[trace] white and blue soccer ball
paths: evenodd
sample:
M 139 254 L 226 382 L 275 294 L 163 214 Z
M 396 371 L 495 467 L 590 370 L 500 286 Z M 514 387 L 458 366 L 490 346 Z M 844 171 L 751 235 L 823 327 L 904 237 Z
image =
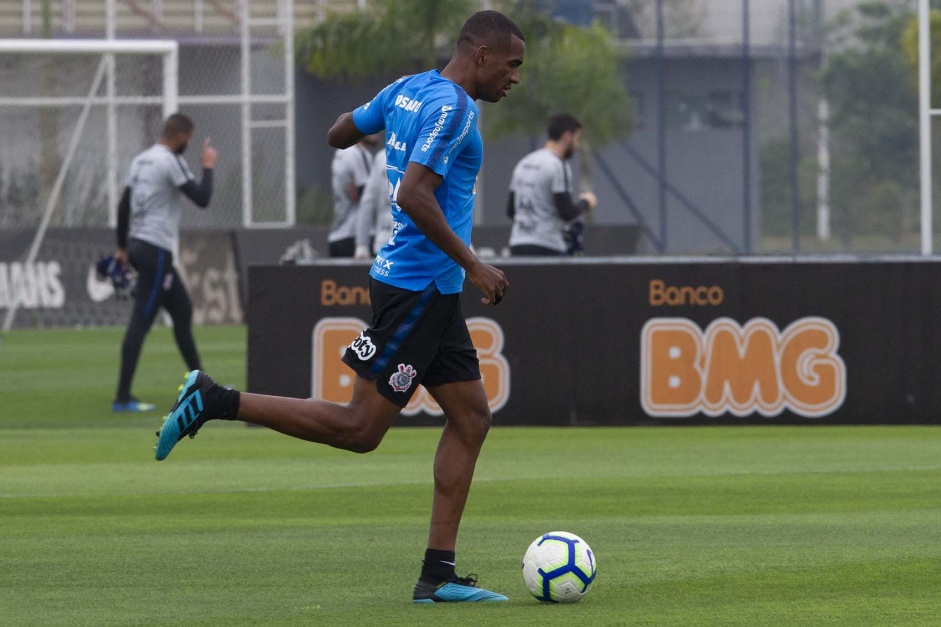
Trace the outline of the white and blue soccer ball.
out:
M 524 556 L 522 566 L 523 579 L 527 587 L 534 596 L 541 601 L 567 603 L 578 601 L 590 590 L 597 572 L 597 564 L 594 553 L 586 542 L 576 534 L 560 531 L 554 531 L 540 536 L 531 543 Z

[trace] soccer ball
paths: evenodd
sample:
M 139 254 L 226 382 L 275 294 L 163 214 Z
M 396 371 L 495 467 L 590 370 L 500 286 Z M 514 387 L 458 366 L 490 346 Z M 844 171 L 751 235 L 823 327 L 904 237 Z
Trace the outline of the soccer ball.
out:
M 597 564 L 594 554 L 588 544 L 578 536 L 569 532 L 556 531 L 541 535 L 530 544 L 523 558 L 522 571 L 524 582 L 532 594 L 541 601 L 566 603 L 578 601 L 589 591 L 596 576 Z

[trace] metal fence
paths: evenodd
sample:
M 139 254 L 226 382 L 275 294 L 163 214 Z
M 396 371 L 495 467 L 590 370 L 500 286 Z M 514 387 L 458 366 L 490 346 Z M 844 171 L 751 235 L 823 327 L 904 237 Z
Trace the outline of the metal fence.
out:
M 221 154 L 216 173 L 216 197 L 212 212 L 185 212 L 185 226 L 282 226 L 294 224 L 294 139 L 293 1 L 251 2 L 183 0 L 159 2 L 44 2 L 22 1 L 22 36 L 7 43 L 21 44 L 38 33 L 66 48 L 73 40 L 122 42 L 137 37 L 174 39 L 180 43 L 176 105 L 196 121 L 195 147 L 210 137 Z M 114 223 L 114 203 L 131 157 L 155 141 L 163 115 L 164 89 L 158 60 L 141 56 L 99 55 L 106 63 L 106 79 L 94 86 L 98 59 L 50 53 L 14 54 L 2 53 L 3 88 L 0 94 L 0 226 L 30 226 L 39 224 L 61 167 L 65 193 L 52 215 L 52 225 L 97 226 Z M 75 160 L 62 159 L 73 141 L 76 145 Z M 86 102 L 92 106 L 84 118 L 80 115 Z M 194 167 L 197 153 L 188 155 Z
M 668 0 L 616 2 L 616 27 L 628 52 L 627 80 L 635 105 L 635 129 L 631 137 L 597 155 L 595 178 L 606 196 L 620 200 L 613 205 L 642 224 L 648 251 L 671 253 L 829 253 L 918 252 L 922 219 L 919 212 L 917 73 L 916 0 L 731 0 L 727 2 Z
M 634 104 L 633 134 L 591 155 L 591 182 L 601 201 L 594 217 L 596 224 L 638 223 L 647 253 L 709 254 L 917 252 L 922 221 L 919 211 L 917 73 L 911 55 L 916 27 L 916 0 L 544 0 L 540 3 L 562 19 L 584 24 L 596 19 L 608 26 L 624 46 L 624 80 Z M 221 152 L 216 201 L 211 212 L 186 212 L 187 227 L 293 222 L 293 107 L 286 104 L 293 90 L 288 18 L 299 28 L 315 23 L 333 10 L 370 9 L 371 0 L 230 0 L 0 0 L 0 33 L 9 37 L 38 37 L 49 27 L 55 37 L 123 37 L 175 38 L 180 42 L 180 106 L 194 115 L 201 136 L 211 136 Z M 0 109 L 0 163 L 0 225 L 21 225 L 37 218 L 47 186 L 42 177 L 65 150 L 67 134 L 77 116 L 74 106 L 53 116 L 47 111 Z M 88 174 L 69 189 L 75 208 L 58 211 L 55 223 L 100 224 L 107 212 L 98 180 L 107 169 L 101 148 L 80 149 L 80 165 Z M 160 115 L 147 108 L 119 121 L 119 169 L 153 138 Z M 485 187 L 498 206 L 505 172 L 519 155 L 503 156 L 490 151 L 484 173 Z M 41 79 L 45 70 L 17 67 L 4 55 L 0 71 L 21 79 L 1 83 L 0 98 L 26 94 L 25 81 Z M 10 154 L 9 136 L 24 127 L 23 116 L 56 118 L 58 141 L 48 128 Z M 65 70 L 70 79 L 49 84 L 89 83 L 91 69 Z M 90 112 L 90 128 L 102 128 L 100 107 Z M 306 115 L 316 115 L 318 100 L 298 104 Z M 130 69 L 124 72 L 152 81 L 153 72 Z M 485 212 L 486 221 L 502 218 L 500 207 Z M 115 7 L 110 28 L 108 5 Z

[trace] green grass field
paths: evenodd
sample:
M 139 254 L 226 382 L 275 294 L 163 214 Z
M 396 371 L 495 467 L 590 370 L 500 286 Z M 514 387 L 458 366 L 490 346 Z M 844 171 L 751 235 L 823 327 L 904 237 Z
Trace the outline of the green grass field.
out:
M 927 427 L 597 428 L 584 429 L 494 428 L 483 452 L 458 546 L 458 569 L 480 574 L 481 585 L 510 595 L 509 604 L 416 607 L 409 600 L 424 546 L 431 492 L 430 469 L 437 429 L 393 429 L 377 452 L 361 457 L 236 424 L 210 423 L 195 440 L 182 442 L 167 462 L 155 463 L 152 452 L 159 415 L 117 416 L 110 412 L 121 330 L 18 331 L 5 335 L 0 356 L 0 624 L 13 626 L 394 625 L 941 625 L 941 429 Z M 592 545 L 600 567 L 595 587 L 582 602 L 567 606 L 538 604 L 524 589 L 520 574 L 521 555 L 536 534 L 558 529 L 576 532 Z M 167 329 L 155 329 L 146 344 L 135 392 L 167 409 L 184 372 Z M 199 328 L 196 335 L 207 367 L 223 383 L 244 384 L 245 329 Z

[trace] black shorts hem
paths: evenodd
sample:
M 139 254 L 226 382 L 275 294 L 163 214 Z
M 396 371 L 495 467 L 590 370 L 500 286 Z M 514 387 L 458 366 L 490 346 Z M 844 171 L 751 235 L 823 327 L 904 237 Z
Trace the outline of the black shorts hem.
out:
M 434 387 L 447 384 L 481 380 L 482 378 L 479 373 L 475 376 L 468 373 L 469 376 L 456 375 L 451 377 L 447 377 L 442 380 L 428 381 L 427 377 L 421 384 L 427 388 L 430 387 Z

